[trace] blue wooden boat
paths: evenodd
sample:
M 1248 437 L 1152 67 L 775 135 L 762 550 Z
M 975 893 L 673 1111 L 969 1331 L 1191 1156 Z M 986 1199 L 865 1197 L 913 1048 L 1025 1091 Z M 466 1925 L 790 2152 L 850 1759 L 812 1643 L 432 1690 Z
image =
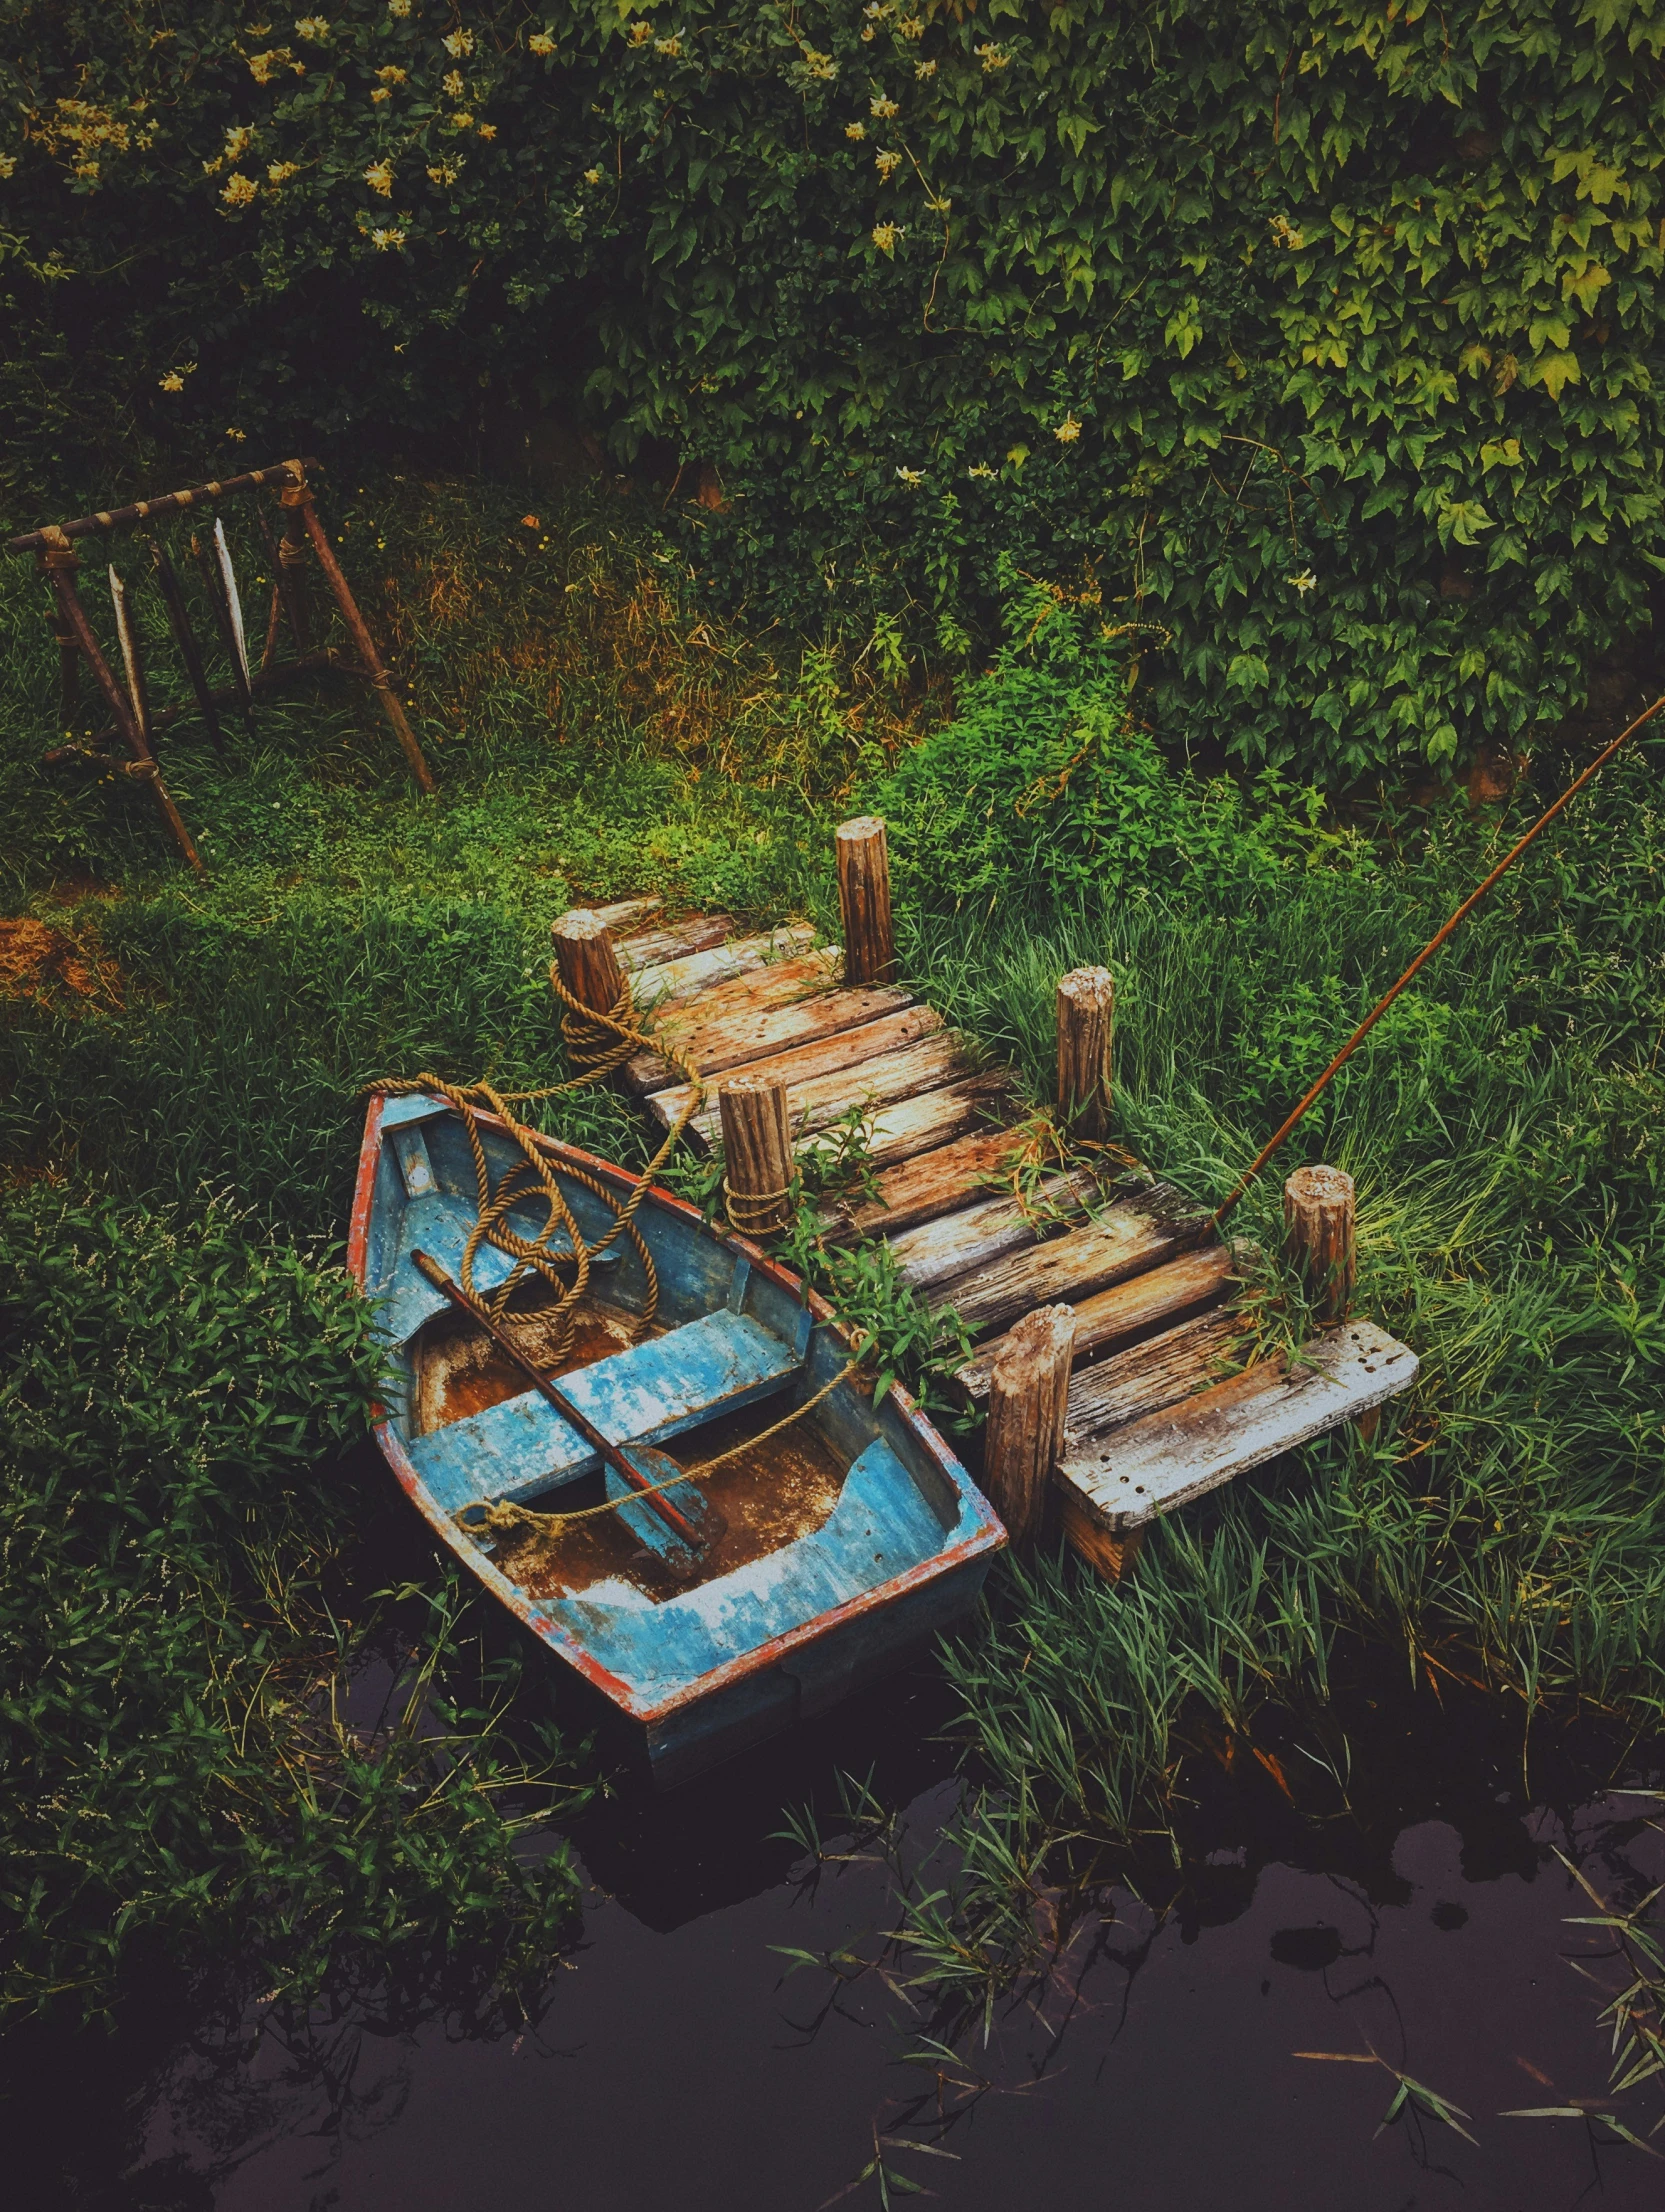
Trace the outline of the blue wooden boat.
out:
M 702 1528 L 698 1557 L 681 1545 L 660 1500 L 633 1495 L 582 1434 L 416 1264 L 458 1279 L 481 1200 L 467 1123 L 443 1098 L 406 1095 L 371 1100 L 353 1211 L 349 1261 L 358 1284 L 373 1297 L 398 1384 L 375 1430 L 383 1455 L 435 1532 L 502 1603 L 625 1717 L 658 1783 L 673 1784 L 820 1711 L 890 1668 L 972 1606 L 1005 1531 L 953 1453 L 900 1388 L 874 1406 L 871 1383 L 849 1367 L 852 1348 L 822 1302 L 753 1243 L 712 1229 L 695 1209 L 658 1187 L 643 1193 L 632 1226 L 595 1259 L 563 1354 L 548 1282 L 512 1294 L 507 1318 L 516 1343 L 602 1441 L 656 1446 L 683 1469 L 728 1454 L 721 1468 L 668 1492 Z M 601 1246 L 637 1179 L 579 1150 L 541 1137 L 536 1143 L 586 1246 Z M 524 1152 L 504 1121 L 473 1116 L 494 1189 L 524 1167 Z M 483 1509 L 505 1501 L 544 1514 L 589 1505 L 582 1517 L 505 1530 L 482 1527 Z M 473 1292 L 486 1297 L 509 1277 L 511 1254 L 478 1240 L 470 1257 Z M 553 1208 L 536 1188 L 506 1208 L 508 1228 L 527 1241 L 548 1230 Z M 572 1248 L 563 1230 L 545 1240 L 557 1268 Z M 799 1421 L 761 1436 L 833 1382 Z

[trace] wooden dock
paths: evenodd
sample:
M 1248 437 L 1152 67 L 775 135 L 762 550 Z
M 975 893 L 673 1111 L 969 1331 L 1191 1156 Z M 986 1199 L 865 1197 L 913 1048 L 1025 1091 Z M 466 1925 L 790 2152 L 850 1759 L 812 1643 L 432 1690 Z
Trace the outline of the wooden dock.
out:
M 801 1152 L 859 1105 L 877 1196 L 828 1212 L 830 1240 L 888 1242 L 902 1278 L 932 1305 L 955 1309 L 976 1349 L 956 1379 L 968 1404 L 988 1409 L 983 1484 L 1019 1543 L 1038 1535 L 1051 1497 L 1071 1546 L 1112 1578 L 1127 1570 L 1149 1521 L 1302 1443 L 1373 1412 L 1416 1377 L 1415 1354 L 1347 1307 L 1351 1284 L 1351 1183 L 1329 1170 L 1307 1170 L 1307 1202 L 1285 1201 L 1295 1247 L 1326 1266 L 1315 1303 L 1330 1318 L 1294 1361 L 1255 1358 L 1233 1255 L 1203 1206 L 1141 1172 L 1056 1171 L 1019 1201 L 1010 1173 L 1023 1111 L 1008 1070 L 979 1065 L 931 1007 L 894 980 L 882 826 L 858 822 L 839 832 L 846 951 L 817 945 L 807 923 L 749 935 L 724 913 L 659 925 L 657 899 L 596 909 L 653 1035 L 674 1044 L 711 1087 L 689 1134 L 703 1147 L 720 1141 L 721 1090 L 741 1077 L 748 1095 L 782 1088 L 793 1144 Z M 1103 970 L 1084 970 L 1060 984 L 1060 1107 L 1078 1132 L 1108 1125 L 1110 982 Z M 638 1053 L 623 1078 L 663 1128 L 687 1100 L 680 1073 L 657 1053 Z M 854 884 L 846 845 L 853 830 L 859 868 Z

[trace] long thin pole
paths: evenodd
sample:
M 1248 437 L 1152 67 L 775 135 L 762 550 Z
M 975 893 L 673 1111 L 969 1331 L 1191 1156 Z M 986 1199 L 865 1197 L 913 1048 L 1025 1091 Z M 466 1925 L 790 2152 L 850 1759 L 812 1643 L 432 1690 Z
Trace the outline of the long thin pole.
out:
M 41 552 L 61 538 L 73 539 L 132 524 L 152 516 L 183 510 L 204 501 L 211 502 L 268 484 L 291 484 L 303 480 L 303 471 L 318 464 L 310 458 L 298 458 L 256 470 L 222 482 L 216 481 L 59 524 L 11 538 L 6 549 L 17 553 Z
M 1632 735 L 1665 707 L 1664 694 L 1620 732 L 1549 807 L 1448 919 L 1356 1030 L 1252 1162 L 1211 1218 L 1216 1226 L 1223 1221 L 1385 1012 L 1502 876 Z

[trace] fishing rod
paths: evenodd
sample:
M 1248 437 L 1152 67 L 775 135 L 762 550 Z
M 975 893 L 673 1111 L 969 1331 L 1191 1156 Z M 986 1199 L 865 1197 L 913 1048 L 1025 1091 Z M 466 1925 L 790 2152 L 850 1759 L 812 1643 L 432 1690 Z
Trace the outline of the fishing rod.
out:
M 1210 1218 L 1218 1228 L 1374 1026 L 1425 965 L 1527 848 L 1631 737 L 1665 707 L 1664 694 L 1621 731 L 1544 812 L 1433 936 L 1356 1030 L 1239 1179 L 1235 1187 Z

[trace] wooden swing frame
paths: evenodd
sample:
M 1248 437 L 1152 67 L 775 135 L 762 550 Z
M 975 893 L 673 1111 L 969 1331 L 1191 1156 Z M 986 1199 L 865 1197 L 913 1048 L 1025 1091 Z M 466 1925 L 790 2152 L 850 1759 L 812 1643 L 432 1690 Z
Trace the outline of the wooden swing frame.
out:
M 77 711 L 79 667 L 84 659 L 112 717 L 113 727 L 101 735 L 120 737 L 130 757 L 120 765 L 128 776 L 147 783 L 185 862 L 200 874 L 204 864 L 160 772 L 152 740 L 154 733 L 194 708 L 184 703 L 153 717 L 144 698 L 123 690 L 100 646 L 78 593 L 76 539 L 109 533 L 270 486 L 278 489 L 284 514 L 264 648 L 258 669 L 249 670 L 249 693 L 274 687 L 299 672 L 327 666 L 342 667 L 374 688 L 420 792 L 434 791 L 432 773 L 320 521 L 307 473 L 319 465 L 310 458 L 295 458 L 221 482 L 211 482 L 12 537 L 7 550 L 34 555 L 53 588 L 57 611 L 62 709 L 66 721 Z M 314 642 L 306 572 L 309 548 L 321 568 L 356 650 L 357 664 Z M 196 705 L 206 710 L 241 699 L 238 686 L 211 693 L 199 685 Z M 281 661 L 275 654 L 280 620 L 287 620 L 295 657 Z M 57 747 L 44 757 L 50 762 L 86 755 L 86 747 Z

